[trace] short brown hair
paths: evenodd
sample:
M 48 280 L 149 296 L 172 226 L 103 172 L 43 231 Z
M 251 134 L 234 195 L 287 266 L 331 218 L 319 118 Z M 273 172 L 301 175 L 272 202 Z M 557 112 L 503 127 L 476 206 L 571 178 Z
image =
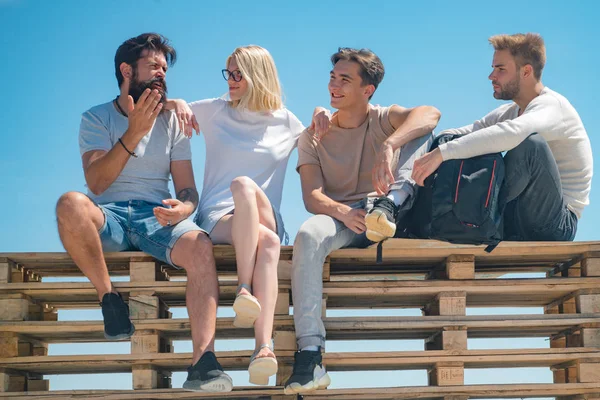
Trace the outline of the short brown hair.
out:
M 520 33 L 511 35 L 502 34 L 490 37 L 489 41 L 493 46 L 496 51 L 501 50 L 509 50 L 511 54 L 514 58 L 518 67 L 528 64 L 532 66 L 535 78 L 539 81 L 541 79 L 542 71 L 545 65 L 546 59 L 546 52 L 543 38 L 538 33 L 527 33 L 525 34 Z
M 122 85 L 124 78 L 120 70 L 120 65 L 124 62 L 129 65 L 135 70 L 137 67 L 137 62 L 141 57 L 144 50 L 153 51 L 163 53 L 168 65 L 171 66 L 176 62 L 177 56 L 175 49 L 170 44 L 168 38 L 156 33 L 144 33 L 136 37 L 131 38 L 122 43 L 117 50 L 114 58 L 115 72 L 119 87 Z
M 359 50 L 354 48 L 340 47 L 336 53 L 331 56 L 331 60 L 333 67 L 339 61 L 349 61 L 357 63 L 360 68 L 360 75 L 363 85 L 373 85 L 376 90 L 378 86 L 383 79 L 385 72 L 383 64 L 379 57 L 370 50 L 364 48 Z M 371 99 L 372 95 L 368 98 Z

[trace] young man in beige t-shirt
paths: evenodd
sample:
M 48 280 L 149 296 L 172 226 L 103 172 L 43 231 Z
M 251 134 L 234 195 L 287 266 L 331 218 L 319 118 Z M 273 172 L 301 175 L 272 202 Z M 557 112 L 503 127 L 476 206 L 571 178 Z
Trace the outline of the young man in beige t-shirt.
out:
M 285 394 L 300 393 L 329 386 L 330 379 L 322 365 L 321 349 L 325 344 L 325 331 L 321 318 L 322 284 L 322 268 L 325 258 L 331 251 L 346 247 L 364 247 L 394 235 L 397 213 L 407 211 L 412 205 L 415 185 L 411 177 L 414 160 L 427 152 L 431 135 L 440 117 L 440 112 L 432 106 L 422 106 L 409 109 L 394 105 L 388 107 L 372 106 L 369 101 L 384 76 L 384 68 L 380 59 L 368 49 L 341 48 L 331 58 L 333 66 L 329 83 L 330 105 L 338 110 L 330 119 L 326 112 L 315 117 L 313 125 L 300 136 L 298 168 L 301 178 L 304 203 L 308 211 L 315 214 L 301 226 L 294 244 L 292 283 L 295 327 L 299 350 L 296 354 L 293 373 L 285 386 Z

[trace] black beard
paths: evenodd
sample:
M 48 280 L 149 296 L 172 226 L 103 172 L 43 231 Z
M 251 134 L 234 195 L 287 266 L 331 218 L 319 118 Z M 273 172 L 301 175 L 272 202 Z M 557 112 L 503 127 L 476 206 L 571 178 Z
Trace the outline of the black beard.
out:
M 505 87 L 501 87 L 501 93 L 494 92 L 494 98 L 502 100 L 513 100 L 518 94 L 520 90 L 520 79 L 518 78 L 513 81 L 507 83 Z
M 161 95 L 160 102 L 164 104 L 167 99 L 167 88 L 165 80 L 162 78 L 155 78 L 150 80 L 144 81 L 138 81 L 136 75 L 130 85 L 129 92 L 136 104 L 140 97 L 146 89 L 153 89 L 153 83 L 160 83 L 161 87 L 157 89 Z

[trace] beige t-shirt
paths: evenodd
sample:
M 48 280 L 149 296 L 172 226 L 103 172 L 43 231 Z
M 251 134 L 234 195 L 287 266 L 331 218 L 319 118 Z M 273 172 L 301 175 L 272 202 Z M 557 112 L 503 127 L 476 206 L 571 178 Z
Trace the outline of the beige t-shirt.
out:
M 334 123 L 329 132 L 320 142 L 316 141 L 307 129 L 302 132 L 298 145 L 298 157 L 297 172 L 302 165 L 310 164 L 317 165 L 321 168 L 324 181 L 324 193 L 335 201 L 346 204 L 351 204 L 361 200 L 370 195 L 376 195 L 372 182 L 372 171 L 376 158 L 377 153 L 381 145 L 395 130 L 389 121 L 389 113 L 390 107 L 385 107 L 369 105 L 369 114 L 365 121 L 358 128 L 345 129 L 335 125 L 335 114 Z M 397 163 L 399 152 L 395 153 L 395 162 Z

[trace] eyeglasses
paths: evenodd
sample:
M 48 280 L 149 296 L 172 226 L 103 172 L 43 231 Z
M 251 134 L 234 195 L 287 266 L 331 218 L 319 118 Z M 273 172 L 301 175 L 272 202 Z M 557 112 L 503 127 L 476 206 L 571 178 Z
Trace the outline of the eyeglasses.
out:
M 230 71 L 226 69 L 223 69 L 222 72 L 223 78 L 227 81 L 231 78 L 236 82 L 240 82 L 242 78 L 242 72 L 238 70 Z

